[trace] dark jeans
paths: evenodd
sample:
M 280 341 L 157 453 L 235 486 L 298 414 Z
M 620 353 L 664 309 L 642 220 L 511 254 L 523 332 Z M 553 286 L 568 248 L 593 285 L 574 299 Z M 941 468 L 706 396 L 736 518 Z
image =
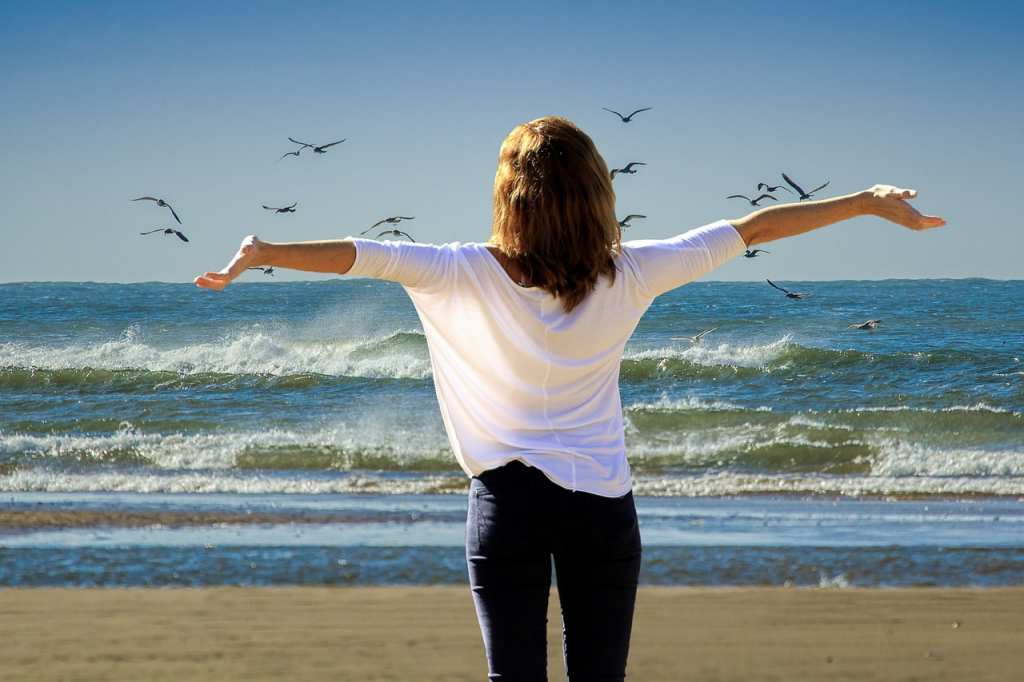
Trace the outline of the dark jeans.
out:
M 547 678 L 546 626 L 553 556 L 563 623 L 563 647 L 568 681 L 624 680 L 641 558 L 640 534 L 632 494 L 616 499 L 563 489 L 538 470 L 513 461 L 501 468 L 483 473 L 471 483 L 467 529 L 467 556 L 470 580 L 487 654 L 491 680 L 544 682 Z

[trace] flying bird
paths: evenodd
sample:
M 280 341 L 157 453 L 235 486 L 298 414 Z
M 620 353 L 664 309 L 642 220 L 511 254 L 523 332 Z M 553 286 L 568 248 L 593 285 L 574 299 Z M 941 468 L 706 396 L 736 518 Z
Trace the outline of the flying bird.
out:
M 813 190 L 806 192 L 798 185 L 794 182 L 784 173 L 781 174 L 783 178 L 799 195 L 799 200 L 801 201 L 810 199 L 817 192 L 829 185 L 828 181 Z
M 813 293 L 797 293 L 791 292 L 775 284 L 770 280 L 766 280 L 771 286 L 785 293 L 787 298 L 790 298 L 796 300 L 800 300 L 804 297 L 813 295 Z
M 176 221 L 180 224 L 182 224 L 179 218 L 173 208 L 167 203 L 164 200 L 152 197 L 146 196 L 131 200 L 134 201 L 147 200 L 154 201 L 159 206 L 168 208 L 171 212 Z
M 630 214 L 625 218 L 618 223 L 620 227 L 625 228 L 630 227 L 630 222 L 634 219 L 642 219 L 647 217 L 645 215 L 635 214 Z
M 298 157 L 303 147 L 298 150 L 286 153 L 279 158 L 275 163 L 286 157 L 290 155 Z
M 624 167 L 619 169 L 612 169 L 610 173 L 613 180 L 617 174 L 634 174 L 637 172 L 634 168 L 634 166 L 641 165 L 647 165 L 646 163 L 640 162 L 631 162 Z
M 407 238 L 412 242 L 416 241 L 408 234 L 404 232 L 397 229 L 393 229 L 391 230 L 386 230 L 377 235 L 376 239 L 379 239 L 385 235 L 389 235 L 397 237 L 403 236 Z
M 326 153 L 326 149 L 333 146 L 344 142 L 347 138 L 334 142 L 323 145 L 317 145 L 301 142 L 289 137 L 288 139 L 295 144 L 303 145 L 294 153 L 297 157 L 299 152 L 307 147 L 313 149 L 314 153 L 321 154 Z
M 728 199 L 737 198 L 741 198 L 745 200 L 752 206 L 759 207 L 759 202 L 765 199 L 771 199 L 777 201 L 775 197 L 769 194 L 762 194 L 756 198 L 752 199 L 743 195 L 736 194 L 725 197 Z
M 848 326 L 847 329 L 854 329 L 867 330 L 871 331 L 875 330 L 882 321 L 881 319 L 873 319 L 862 323 Z
M 789 188 L 782 185 L 772 186 L 766 183 L 758 183 L 757 187 L 758 191 L 766 191 L 770 193 L 773 193 L 780 189 L 783 189 L 792 194 L 793 192 Z
M 164 229 L 157 229 L 145 232 L 139 233 L 142 235 L 146 235 L 161 232 L 164 234 L 175 234 L 178 238 L 184 242 L 189 242 L 188 238 L 181 232 L 177 230 L 170 228 Z
M 767 251 L 762 249 L 747 249 L 743 256 L 743 257 L 748 258 L 752 258 L 756 257 L 760 253 L 771 253 Z
M 365 234 L 377 227 L 384 224 L 396 225 L 403 220 L 410 220 L 416 217 L 393 216 L 379 221 L 360 233 L 360 236 Z
M 719 327 L 714 327 L 705 330 L 699 333 L 695 336 L 686 336 L 670 337 L 670 340 L 685 340 L 689 341 L 694 344 L 699 344 L 704 336 L 713 331 L 714 331 Z
M 648 107 L 636 110 L 627 116 L 624 116 L 620 113 L 610 109 L 603 107 L 601 108 L 605 110 L 615 114 L 620 117 L 620 118 L 623 123 L 627 123 L 631 122 L 633 116 L 634 116 L 638 113 L 652 109 L 652 107 Z
M 292 205 L 280 208 L 263 205 L 262 207 L 266 210 L 273 211 L 277 213 L 294 213 L 297 202 L 292 204 Z
M 273 265 L 269 267 L 251 267 L 247 269 L 252 270 L 258 270 L 262 272 L 266 275 L 274 276 L 274 270 Z

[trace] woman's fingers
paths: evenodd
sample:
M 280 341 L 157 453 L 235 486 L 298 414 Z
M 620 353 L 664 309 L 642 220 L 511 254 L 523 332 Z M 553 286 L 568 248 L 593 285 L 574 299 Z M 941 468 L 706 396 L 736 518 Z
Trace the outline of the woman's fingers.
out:
M 260 241 L 256 236 L 250 235 L 244 239 L 238 251 L 228 265 L 219 272 L 208 272 L 194 279 L 194 283 L 199 287 L 217 290 L 221 290 L 253 264 Z

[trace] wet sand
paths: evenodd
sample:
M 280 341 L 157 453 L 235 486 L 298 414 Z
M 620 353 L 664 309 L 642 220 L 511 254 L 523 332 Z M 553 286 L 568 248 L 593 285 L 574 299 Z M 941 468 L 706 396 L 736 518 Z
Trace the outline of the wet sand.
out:
M 64 588 L 0 589 L 0 679 L 7 680 L 479 680 L 486 680 L 486 666 L 469 590 L 465 587 L 310 587 L 276 588 L 217 587 L 213 588 L 68 589 Z M 628 674 L 631 680 L 1020 680 L 1024 670 L 1024 588 L 953 589 L 649 588 L 640 591 Z M 551 680 L 562 680 L 556 607 L 553 599 L 549 637 Z

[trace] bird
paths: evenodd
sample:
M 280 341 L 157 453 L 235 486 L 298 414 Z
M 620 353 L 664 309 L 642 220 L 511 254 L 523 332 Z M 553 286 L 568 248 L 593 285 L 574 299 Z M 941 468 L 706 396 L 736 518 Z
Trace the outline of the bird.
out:
M 780 189 L 783 189 L 792 194 L 793 192 L 789 188 L 782 185 L 772 186 L 766 183 L 758 183 L 757 187 L 758 191 L 766 191 L 770 193 L 773 193 Z
M 612 169 L 610 173 L 613 180 L 617 174 L 635 174 L 637 171 L 632 167 L 639 165 L 646 165 L 646 163 L 640 162 L 631 162 L 624 167 L 617 169 Z
M 360 233 L 360 236 L 381 225 L 386 224 L 395 225 L 404 220 L 410 220 L 416 217 L 394 216 L 379 221 Z
M 182 224 L 179 217 L 174 210 L 168 203 L 161 199 L 155 198 L 154 197 L 144 196 L 131 201 L 147 200 L 154 201 L 159 206 L 168 208 L 171 212 L 176 221 L 180 224 Z
M 654 107 L 648 107 L 639 109 L 633 112 L 627 116 L 624 116 L 620 113 L 605 107 L 601 108 L 605 110 L 615 114 L 620 117 L 623 123 L 627 123 L 631 122 L 633 116 L 634 116 L 638 113 L 652 109 Z
M 263 209 L 273 211 L 277 213 L 294 213 L 297 202 L 292 204 L 292 205 L 280 208 L 263 205 Z
M 747 249 L 743 256 L 743 257 L 748 258 L 752 258 L 756 257 L 760 253 L 771 253 L 767 251 L 762 249 Z
M 630 222 L 634 219 L 639 219 L 646 218 L 646 215 L 634 214 L 630 214 L 625 218 L 618 223 L 621 228 L 626 228 L 630 227 Z
M 415 242 L 415 240 L 408 234 L 404 232 L 397 229 L 393 229 L 391 230 L 386 230 L 377 235 L 376 239 L 380 239 L 382 237 L 386 235 L 390 235 L 398 237 L 403 236 L 409 239 L 410 241 Z
M 790 298 L 796 300 L 800 300 L 804 297 L 813 295 L 813 293 L 798 293 L 790 292 L 783 288 L 775 284 L 770 280 L 766 280 L 771 286 L 785 293 L 787 298 Z
M 178 238 L 184 242 L 189 242 L 188 238 L 181 232 L 177 230 L 171 228 L 161 229 L 157 229 L 139 233 L 142 235 L 146 235 L 161 232 L 164 234 L 175 234 Z
M 806 192 L 798 185 L 794 182 L 784 173 L 782 175 L 783 179 L 799 194 L 799 200 L 801 201 L 810 199 L 815 193 L 828 186 L 829 182 L 826 182 L 810 192 Z
M 705 330 L 699 333 L 695 336 L 684 336 L 670 337 L 670 340 L 687 340 L 695 344 L 699 344 L 702 340 L 703 336 L 715 330 L 719 327 L 714 327 Z
M 251 267 L 247 269 L 252 270 L 257 270 L 262 271 L 264 275 L 274 276 L 274 270 L 273 265 L 269 267 Z
M 769 194 L 762 194 L 756 198 L 752 199 L 743 195 L 736 194 L 725 197 L 728 199 L 737 198 L 741 198 L 745 200 L 752 206 L 759 207 L 759 202 L 765 199 L 771 199 L 777 201 L 775 197 Z
M 871 331 L 875 330 L 882 321 L 881 319 L 873 319 L 862 323 L 848 326 L 847 329 L 856 329 L 867 330 Z
M 303 147 L 298 150 L 286 153 L 279 158 L 275 163 L 288 156 L 291 155 L 298 157 Z
M 326 153 L 325 149 L 344 142 L 347 138 L 334 142 L 323 145 L 317 145 L 301 142 L 289 137 L 288 139 L 294 143 L 302 145 L 294 154 L 298 157 L 298 152 L 308 147 L 313 149 L 314 153 L 321 154 Z

